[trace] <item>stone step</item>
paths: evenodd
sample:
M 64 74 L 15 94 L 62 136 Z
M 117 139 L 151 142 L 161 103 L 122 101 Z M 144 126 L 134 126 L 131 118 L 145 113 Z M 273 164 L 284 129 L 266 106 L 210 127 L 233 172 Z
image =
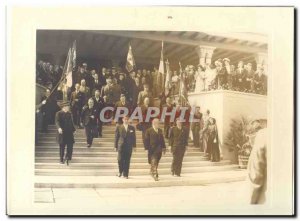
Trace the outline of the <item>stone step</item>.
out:
M 82 152 L 73 152 L 73 157 L 96 157 L 115 157 L 117 156 L 117 152 L 91 152 L 85 151 L 87 152 L 80 151 Z M 58 151 L 56 152 L 51 151 L 49 152 L 41 151 L 43 152 L 37 152 L 36 150 L 35 155 L 37 157 L 47 157 L 54 156 L 52 157 L 58 156 L 59 152 Z M 132 153 L 132 157 L 146 157 L 148 153 L 144 152 L 137 151 Z M 204 156 L 204 153 L 198 152 L 192 152 L 190 151 L 185 153 L 185 156 Z M 171 158 L 172 154 L 169 152 L 167 152 L 164 156 L 168 157 L 169 155 Z
M 105 124 L 103 125 L 103 129 L 111 130 L 109 129 L 115 129 L 116 125 L 117 124 Z M 48 130 L 55 129 L 56 129 L 56 125 L 48 125 Z M 133 126 L 136 127 L 136 125 L 138 124 L 134 123 L 129 124 Z M 160 124 L 162 126 L 165 124 Z
M 97 147 L 95 146 L 100 147 L 102 145 L 111 145 L 112 147 L 114 146 L 114 142 L 112 141 L 97 140 L 93 140 L 93 142 L 92 146 Z M 35 145 L 40 146 L 53 146 L 58 145 L 56 141 L 41 141 L 43 142 L 39 142 Z M 87 142 L 85 141 L 78 141 L 75 139 L 74 147 L 75 146 L 81 146 L 83 147 L 87 145 Z M 142 141 L 136 141 L 136 145 L 143 145 Z
M 117 155 L 113 156 L 100 157 L 82 156 L 77 156 L 72 159 L 72 163 L 99 163 L 99 162 L 103 163 L 110 162 L 108 163 L 117 162 Z M 38 163 L 46 162 L 50 163 L 58 163 L 59 159 L 58 153 L 56 156 L 43 156 L 35 157 L 35 162 Z M 208 159 L 207 157 L 203 156 L 185 156 L 183 162 L 192 162 L 207 161 Z M 148 158 L 146 156 L 142 157 L 138 157 L 132 156 L 131 161 L 131 163 L 146 163 L 148 162 Z M 167 162 L 171 163 L 173 158 L 172 156 L 168 155 L 166 156 L 162 156 L 160 163 Z
M 57 135 L 57 131 L 55 130 L 56 131 L 52 130 L 54 131 L 50 131 L 46 133 L 38 133 L 38 137 L 44 138 L 45 137 L 55 137 Z M 105 137 L 110 136 L 114 137 L 115 135 L 115 131 L 113 130 L 109 131 L 103 130 L 102 132 L 102 136 Z M 85 136 L 85 131 L 83 130 L 77 130 L 75 136 Z M 142 136 L 142 132 L 140 131 L 136 131 L 136 136 Z
M 188 173 L 184 174 L 180 177 L 174 177 L 170 175 L 160 175 L 158 182 L 154 181 L 152 177 L 148 175 L 142 176 L 130 176 L 129 179 L 120 178 L 115 176 L 47 176 L 35 176 L 35 188 L 144 188 L 159 187 L 182 186 L 196 186 L 212 184 L 219 183 L 224 183 L 241 181 L 245 181 L 246 174 L 244 170 L 235 170 L 233 171 L 207 172 L 199 173 Z
M 102 129 L 103 132 L 115 132 L 116 128 L 117 127 L 111 127 L 113 126 L 108 127 L 104 126 Z M 55 133 L 57 132 L 57 128 L 48 128 L 48 131 L 46 132 L 41 132 L 41 131 L 38 133 L 42 134 L 46 134 L 55 132 Z M 84 128 L 78 129 L 77 127 L 76 129 L 76 133 L 83 132 L 85 132 Z M 141 131 L 140 131 L 135 128 L 137 133 L 141 133 Z
M 39 140 L 56 140 L 57 135 L 55 134 L 45 134 L 41 136 L 40 135 Z M 101 136 L 103 137 L 93 138 L 96 139 L 102 139 L 113 138 L 113 139 L 115 138 L 115 134 L 109 134 L 105 135 Z M 76 140 L 85 139 L 86 139 L 86 138 L 85 134 L 80 135 L 76 134 L 75 137 Z M 136 137 L 136 139 L 142 139 L 142 134 L 137 134 Z
M 106 145 L 102 145 L 99 147 L 92 146 L 91 148 L 87 148 L 86 146 L 79 146 L 81 147 L 76 146 L 73 148 L 73 152 L 87 152 L 85 151 L 92 152 L 115 152 L 115 150 L 112 144 L 108 144 Z M 58 145 L 54 146 L 36 146 L 35 151 L 37 152 L 41 152 L 46 151 L 46 152 L 50 151 L 58 153 L 59 149 Z M 187 152 L 198 152 L 202 153 L 199 148 L 192 147 L 188 147 Z M 137 146 L 136 151 L 137 152 L 146 152 L 143 146 Z
M 94 169 L 82 170 L 66 166 L 64 168 L 54 169 L 35 169 L 35 175 L 40 175 L 47 176 L 45 175 L 54 176 L 114 176 L 118 173 L 118 169 L 108 169 L 104 168 L 98 169 Z M 224 171 L 238 169 L 238 165 L 225 165 L 221 166 L 214 166 L 192 167 L 183 167 L 182 170 L 182 174 L 187 173 L 196 173 L 207 172 Z M 130 175 L 134 176 L 141 175 L 145 175 L 149 174 L 149 168 L 147 169 L 130 169 Z M 159 170 L 159 174 L 165 175 L 170 174 L 170 167 L 168 168 L 160 168 Z
M 71 162 L 73 163 L 69 165 L 70 169 L 86 170 L 93 169 L 100 169 L 98 170 L 105 169 L 117 169 L 118 167 L 117 163 L 116 162 L 112 163 L 75 163 Z M 225 161 L 215 162 L 206 161 L 190 162 L 185 162 L 183 163 L 183 167 L 196 167 L 211 166 L 215 166 L 230 165 L 230 161 L 228 160 L 223 160 Z M 38 169 L 65 169 L 66 165 L 62 164 L 60 164 L 56 162 L 57 163 L 35 163 L 35 168 Z M 132 163 L 130 167 L 132 169 L 149 169 L 149 164 L 147 163 Z M 164 162 L 159 164 L 159 168 L 170 168 L 170 163 L 168 162 Z

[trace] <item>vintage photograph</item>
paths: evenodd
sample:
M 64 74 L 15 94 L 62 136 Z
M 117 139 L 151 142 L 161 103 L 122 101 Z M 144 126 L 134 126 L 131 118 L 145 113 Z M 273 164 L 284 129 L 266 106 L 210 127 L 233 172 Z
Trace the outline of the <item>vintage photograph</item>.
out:
M 280 127 L 274 119 L 285 122 L 275 111 L 280 97 L 272 95 L 278 91 L 279 72 L 284 73 L 277 65 L 292 67 L 288 55 L 280 63 L 276 62 L 278 49 L 274 45 L 275 33 L 248 25 L 239 30 L 230 26 L 223 29 L 216 23 L 216 28 L 185 28 L 184 24 L 193 26 L 191 21 L 197 18 L 197 9 L 190 9 L 190 19 L 180 24 L 184 9 L 166 9 L 161 25 L 148 19 L 159 15 L 157 9 L 153 8 L 142 11 L 119 9 L 120 24 L 102 27 L 87 25 L 88 18 L 72 23 L 71 19 L 63 25 L 37 25 L 31 29 L 25 29 L 29 37 L 29 46 L 20 42 L 32 55 L 27 61 L 25 53 L 15 53 L 23 63 L 31 67 L 30 71 L 24 71 L 24 79 L 33 83 L 22 91 L 31 95 L 14 108 L 32 114 L 24 125 L 24 134 L 32 144 L 27 146 L 33 153 L 23 162 L 24 174 L 29 174 L 26 189 L 32 192 L 29 199 L 35 214 L 60 215 L 222 215 L 272 215 L 272 209 L 278 208 L 278 213 L 288 214 L 290 204 L 276 204 L 282 199 L 294 199 L 287 192 L 293 189 L 293 147 L 287 139 L 284 147 L 273 139 L 286 139 L 286 135 L 292 137 L 289 127 L 290 112 L 284 116 L 288 127 Z M 22 171 L 12 174 L 18 158 L 9 152 L 11 178 L 22 175 Z M 285 193 L 275 186 L 283 184 L 274 180 L 285 174 L 290 177 L 285 184 Z M 20 184 L 9 177 L 9 196 L 17 197 L 12 189 Z M 287 111 L 292 110 L 289 93 L 285 93 L 285 107 L 279 106 Z M 245 9 L 254 18 L 264 15 L 258 9 Z M 102 15 L 97 17 L 101 24 L 112 9 L 102 10 Z M 20 151 L 20 144 L 15 143 L 14 150 L 27 155 L 31 152 Z M 228 19 L 228 24 L 235 24 L 240 17 L 232 15 L 233 20 Z M 292 69 L 286 69 L 286 81 L 293 75 Z M 281 81 L 282 92 L 291 89 Z M 18 204 L 19 212 L 27 213 L 26 209 Z M 90 10 L 91 19 L 95 18 L 96 11 Z M 275 161 L 282 151 L 282 161 Z M 142 29 L 132 20 L 144 25 Z M 10 207 L 18 202 L 10 200 Z M 13 25 L 17 26 L 17 20 L 12 20 Z M 279 137 L 277 133 L 279 129 L 283 135 Z M 236 208 L 231 213 L 227 208 Z M 142 16 L 144 20 L 133 20 Z M 62 14 L 59 10 L 57 21 Z M 40 21 L 33 20 L 38 24 L 44 24 Z M 17 43 L 12 49 L 18 50 Z M 283 21 L 289 16 L 281 16 Z M 286 44 L 285 49 L 293 48 Z M 18 66 L 19 71 L 25 66 Z
M 36 73 L 35 184 L 36 202 L 48 201 L 53 204 L 60 193 L 60 188 L 95 188 L 95 196 L 99 188 L 148 188 L 213 185 L 232 184 L 233 190 L 249 181 L 252 194 L 247 199 L 249 204 L 265 203 L 267 175 L 267 149 L 268 37 L 257 33 L 222 34 L 202 32 L 170 31 L 108 31 L 86 30 L 36 30 Z M 54 194 L 49 200 L 43 197 L 46 190 Z

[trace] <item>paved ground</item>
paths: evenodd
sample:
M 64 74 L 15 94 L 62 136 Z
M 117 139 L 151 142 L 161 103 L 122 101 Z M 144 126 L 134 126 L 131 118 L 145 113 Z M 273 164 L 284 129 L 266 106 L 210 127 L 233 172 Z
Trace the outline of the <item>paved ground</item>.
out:
M 117 188 L 35 188 L 35 202 L 48 209 L 49 213 L 52 211 L 58 214 L 62 213 L 79 214 L 82 208 L 86 211 L 90 210 L 89 214 L 134 214 L 197 214 L 202 213 L 202 208 L 211 209 L 225 205 L 230 205 L 234 208 L 248 205 L 247 201 L 246 182 L 239 182 L 225 183 L 197 186 L 162 187 L 148 188 L 129 188 L 125 189 Z

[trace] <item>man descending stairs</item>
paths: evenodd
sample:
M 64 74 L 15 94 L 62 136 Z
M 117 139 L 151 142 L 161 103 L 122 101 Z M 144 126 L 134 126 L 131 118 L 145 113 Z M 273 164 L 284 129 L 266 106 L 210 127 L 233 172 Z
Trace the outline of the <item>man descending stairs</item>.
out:
M 118 172 L 117 153 L 114 148 L 115 125 L 107 125 L 103 127 L 103 136 L 100 138 L 95 138 L 91 148 L 86 148 L 86 139 L 84 129 L 78 129 L 75 136 L 75 141 L 72 160 L 68 166 L 64 164 L 59 164 L 59 148 L 56 142 L 56 127 L 50 124 L 48 133 L 39 133 L 37 143 L 35 149 L 35 187 L 41 188 L 44 187 L 87 187 L 117 187 L 121 188 L 140 187 L 171 186 L 181 186 L 200 185 L 212 183 L 240 181 L 245 179 L 245 171 L 238 169 L 238 165 L 232 164 L 227 160 L 223 160 L 219 162 L 210 162 L 205 156 L 203 152 L 189 144 L 183 162 L 181 177 L 173 177 L 171 174 L 171 168 L 172 156 L 169 150 L 163 155 L 159 163 L 158 171 L 160 175 L 160 182 L 154 182 L 149 174 L 150 166 L 148 163 L 147 153 L 144 149 L 142 139 L 142 135 L 140 131 L 136 131 L 137 143 L 136 152 L 132 153 L 130 166 L 129 179 L 121 179 L 115 176 Z

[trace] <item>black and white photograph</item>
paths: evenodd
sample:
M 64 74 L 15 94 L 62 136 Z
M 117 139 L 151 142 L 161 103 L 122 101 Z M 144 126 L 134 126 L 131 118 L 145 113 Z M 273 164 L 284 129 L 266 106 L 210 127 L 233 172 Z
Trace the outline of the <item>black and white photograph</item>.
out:
M 274 155 L 284 150 L 292 160 L 293 144 L 288 142 L 286 147 L 275 148 L 273 139 L 275 127 L 273 107 L 276 88 L 273 83 L 276 66 L 273 35 L 266 31 L 243 28 L 239 31 L 234 28 L 221 29 L 217 19 L 211 22 L 216 27 L 187 29 L 184 24 L 191 26 L 197 12 L 202 13 L 206 8 L 191 9 L 191 19 L 184 23 L 178 21 L 187 9 L 180 8 L 166 8 L 165 19 L 179 23 L 175 29 L 163 23 L 152 25 L 146 14 L 151 10 L 154 16 L 160 11 L 155 8 L 145 9 L 143 30 L 133 27 L 118 28 L 114 25 L 101 28 L 65 26 L 38 26 L 30 31 L 32 38 L 30 64 L 32 73 L 26 73 L 30 82 L 30 101 L 17 106 L 23 109 L 31 108 L 30 124 L 22 124 L 33 146 L 29 147 L 32 152 L 30 166 L 32 195 L 31 202 L 42 211 L 36 214 L 57 215 L 228 215 L 273 215 L 267 211 L 278 205 L 272 201 L 280 198 L 273 194 L 275 176 L 281 176 L 274 173 Z M 293 7 L 282 9 L 282 16 L 292 23 Z M 286 115 L 276 120 L 292 117 L 290 98 L 286 97 Z M 258 8 L 242 8 L 251 15 L 249 19 L 261 16 Z M 290 180 L 286 191 L 292 190 L 292 162 L 281 162 L 289 165 Z M 281 73 L 292 77 L 294 72 L 290 68 L 291 72 Z M 232 206 L 240 211 L 225 211 Z M 27 166 L 17 161 L 13 165 Z M 222 209 L 214 214 L 214 207 Z M 293 195 L 284 195 L 289 198 L 293 202 Z M 120 16 L 126 24 L 126 16 Z M 144 14 L 136 13 L 137 19 Z M 293 44 L 285 48 L 293 49 Z M 234 13 L 236 8 L 229 8 Z M 20 59 L 25 55 L 19 54 Z

